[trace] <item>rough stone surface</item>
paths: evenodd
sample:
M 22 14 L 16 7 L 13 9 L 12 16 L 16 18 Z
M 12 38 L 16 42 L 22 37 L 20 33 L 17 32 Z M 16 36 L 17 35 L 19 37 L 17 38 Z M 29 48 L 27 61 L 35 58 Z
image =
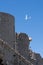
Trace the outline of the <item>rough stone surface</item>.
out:
M 18 33 L 20 34 L 16 33 L 15 35 L 14 19 L 14 17 L 12 15 L 0 12 L 0 65 L 43 65 L 43 59 L 40 55 L 40 54 L 34 52 L 29 48 L 30 42 L 28 35 L 25 33 Z M 15 36 L 16 36 L 16 37 L 15 38 Z
M 12 15 L 0 12 L 0 38 L 7 42 L 12 45 L 13 44 L 14 38 L 15 37 L 14 34 L 15 30 L 14 32 L 14 17 Z M 11 44 L 11 43 L 12 43 L 12 44 Z

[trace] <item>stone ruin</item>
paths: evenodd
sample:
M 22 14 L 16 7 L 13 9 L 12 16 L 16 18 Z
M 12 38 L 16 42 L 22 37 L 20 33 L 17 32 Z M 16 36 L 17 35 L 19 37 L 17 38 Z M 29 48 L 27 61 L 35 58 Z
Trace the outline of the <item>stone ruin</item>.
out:
M 7 13 L 0 12 L 0 65 L 43 65 L 43 59 L 40 55 L 39 53 L 36 53 L 31 50 L 29 46 L 30 45 L 30 41 L 32 41 L 32 39 L 25 33 L 16 33 L 15 30 L 15 21 L 14 16 L 11 15 Z

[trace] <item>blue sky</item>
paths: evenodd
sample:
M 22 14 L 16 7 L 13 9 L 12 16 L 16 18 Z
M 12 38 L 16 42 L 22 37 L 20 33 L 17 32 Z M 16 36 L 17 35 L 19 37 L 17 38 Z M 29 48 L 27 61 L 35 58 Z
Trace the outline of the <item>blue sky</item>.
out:
M 16 32 L 19 32 L 17 33 L 22 32 L 29 34 L 27 35 L 32 37 L 32 42 L 30 44 L 32 50 L 37 53 L 37 52 L 41 54 L 42 57 L 43 55 L 43 0 L 0 0 L 0 12 L 4 12 L 12 14 L 14 17 L 15 15 L 15 26 Z M 31 16 L 31 20 L 26 21 L 24 18 L 26 14 L 30 15 Z

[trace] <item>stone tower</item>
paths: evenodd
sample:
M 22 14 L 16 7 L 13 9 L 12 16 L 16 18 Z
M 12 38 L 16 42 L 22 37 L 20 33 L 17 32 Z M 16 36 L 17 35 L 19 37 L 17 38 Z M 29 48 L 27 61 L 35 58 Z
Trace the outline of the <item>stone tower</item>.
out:
M 18 33 L 20 34 L 16 33 L 16 37 L 17 47 L 16 47 L 18 52 L 25 57 L 28 58 L 28 51 L 31 39 L 30 39 L 26 33 Z
M 0 38 L 7 42 L 12 46 L 13 46 L 13 42 L 15 41 L 15 37 L 14 32 L 15 34 L 14 22 L 14 17 L 12 15 L 5 13 L 0 12 Z
M 20 33 L 18 34 L 17 32 L 16 35 L 15 35 L 15 28 L 14 25 L 15 23 L 14 23 L 14 17 L 11 15 L 10 14 L 2 13 L 2 12 L 0 12 L 0 65 L 43 65 L 43 58 L 40 56 L 41 55 L 34 52 L 31 49 L 29 49 L 30 41 L 33 39 L 31 37 L 28 37 L 28 35 L 26 33 Z M 16 36 L 16 37 L 15 36 Z M 14 42 L 15 41 L 15 42 Z M 14 47 L 15 46 L 15 47 Z

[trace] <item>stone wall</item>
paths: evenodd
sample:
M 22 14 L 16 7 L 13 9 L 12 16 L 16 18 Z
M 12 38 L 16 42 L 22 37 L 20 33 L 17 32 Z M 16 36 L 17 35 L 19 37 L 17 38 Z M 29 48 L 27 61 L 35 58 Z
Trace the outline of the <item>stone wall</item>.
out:
M 6 13 L 2 13 L 2 12 L 0 12 L 0 38 L 9 43 L 9 44 L 11 44 L 11 47 L 12 46 L 15 39 L 15 35 L 14 34 L 15 32 L 14 22 L 15 22 L 14 20 L 15 20 L 14 17 L 11 15 Z M 12 44 L 11 44 L 12 43 Z
M 16 35 L 15 35 L 15 27 L 14 26 L 15 23 L 14 23 L 14 17 L 11 15 L 10 14 L 2 13 L 2 12 L 0 12 L 0 65 L 43 65 L 43 58 L 40 56 L 40 54 L 34 52 L 30 48 L 29 45 L 30 45 L 30 40 L 32 39 L 28 37 L 28 35 L 26 33 L 20 33 L 18 34 L 17 32 Z M 16 36 L 16 37 L 15 36 Z

